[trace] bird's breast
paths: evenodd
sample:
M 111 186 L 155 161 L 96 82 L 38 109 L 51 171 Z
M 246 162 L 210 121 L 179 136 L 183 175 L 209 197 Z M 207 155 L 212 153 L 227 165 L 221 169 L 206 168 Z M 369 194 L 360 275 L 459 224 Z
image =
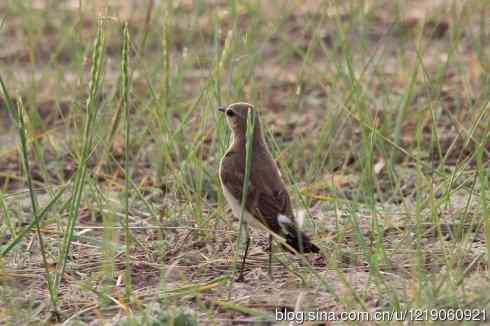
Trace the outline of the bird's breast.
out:
M 238 219 L 240 219 L 241 212 L 241 208 L 240 201 L 236 198 L 233 195 L 227 188 L 225 184 L 222 183 L 222 187 L 225 198 L 229 206 L 231 207 L 233 215 Z M 244 217 L 248 224 L 249 224 L 254 227 L 259 228 L 260 228 L 264 227 L 261 222 L 256 219 L 252 214 L 251 215 L 245 207 L 244 210 Z

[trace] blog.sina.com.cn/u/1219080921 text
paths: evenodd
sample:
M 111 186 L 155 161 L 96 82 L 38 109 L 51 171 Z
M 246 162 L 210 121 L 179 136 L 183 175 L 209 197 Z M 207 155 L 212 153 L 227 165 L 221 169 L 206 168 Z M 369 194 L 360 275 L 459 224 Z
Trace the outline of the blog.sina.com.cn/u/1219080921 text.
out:
M 285 321 L 294 322 L 301 324 L 307 321 L 403 321 L 407 320 L 412 321 L 486 321 L 486 310 L 482 309 L 417 309 L 367 312 L 363 311 L 336 312 L 332 311 L 286 311 L 275 309 L 275 321 Z

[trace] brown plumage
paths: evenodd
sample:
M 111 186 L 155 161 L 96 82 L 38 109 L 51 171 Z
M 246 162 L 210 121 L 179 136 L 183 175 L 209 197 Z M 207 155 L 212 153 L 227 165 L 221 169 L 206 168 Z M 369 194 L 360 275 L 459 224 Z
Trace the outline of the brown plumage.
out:
M 239 217 L 240 213 L 240 205 L 245 174 L 246 156 L 246 133 L 248 112 L 254 112 L 254 127 L 250 176 L 250 180 L 245 205 L 246 212 L 245 217 L 250 224 L 257 227 L 264 227 L 285 239 L 287 244 L 299 252 L 318 252 L 319 248 L 314 244 L 310 240 L 305 234 L 298 230 L 287 189 L 283 181 L 278 168 L 269 150 L 264 138 L 258 114 L 249 103 L 234 103 L 223 109 L 219 109 L 226 114 L 228 124 L 232 131 L 232 139 L 229 147 L 220 164 L 219 174 L 225 197 L 232 208 L 234 216 Z

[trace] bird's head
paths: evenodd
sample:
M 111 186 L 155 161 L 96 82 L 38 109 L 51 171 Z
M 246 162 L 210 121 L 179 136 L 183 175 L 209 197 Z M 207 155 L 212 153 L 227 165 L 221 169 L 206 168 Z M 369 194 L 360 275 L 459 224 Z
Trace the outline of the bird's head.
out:
M 258 113 L 251 104 L 243 102 L 237 102 L 239 103 L 234 103 L 227 106 L 219 108 L 218 110 L 226 115 L 226 119 L 229 126 L 235 136 L 242 139 L 245 139 L 246 135 L 248 115 L 252 114 L 254 129 L 254 135 L 259 137 L 260 133 L 260 121 L 258 115 Z

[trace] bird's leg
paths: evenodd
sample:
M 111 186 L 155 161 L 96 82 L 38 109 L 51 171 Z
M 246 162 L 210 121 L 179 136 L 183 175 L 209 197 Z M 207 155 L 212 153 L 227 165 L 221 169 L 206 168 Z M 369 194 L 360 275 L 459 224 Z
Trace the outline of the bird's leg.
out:
M 245 251 L 242 260 L 240 269 L 240 273 L 237 279 L 238 282 L 240 282 L 244 280 L 243 274 L 245 265 L 245 263 L 248 252 L 250 241 L 250 237 L 247 231 L 246 233 L 246 242 Z
M 273 251 L 272 242 L 272 236 L 273 235 L 269 234 L 269 252 L 268 269 L 268 273 L 270 278 L 272 279 L 272 255 Z

